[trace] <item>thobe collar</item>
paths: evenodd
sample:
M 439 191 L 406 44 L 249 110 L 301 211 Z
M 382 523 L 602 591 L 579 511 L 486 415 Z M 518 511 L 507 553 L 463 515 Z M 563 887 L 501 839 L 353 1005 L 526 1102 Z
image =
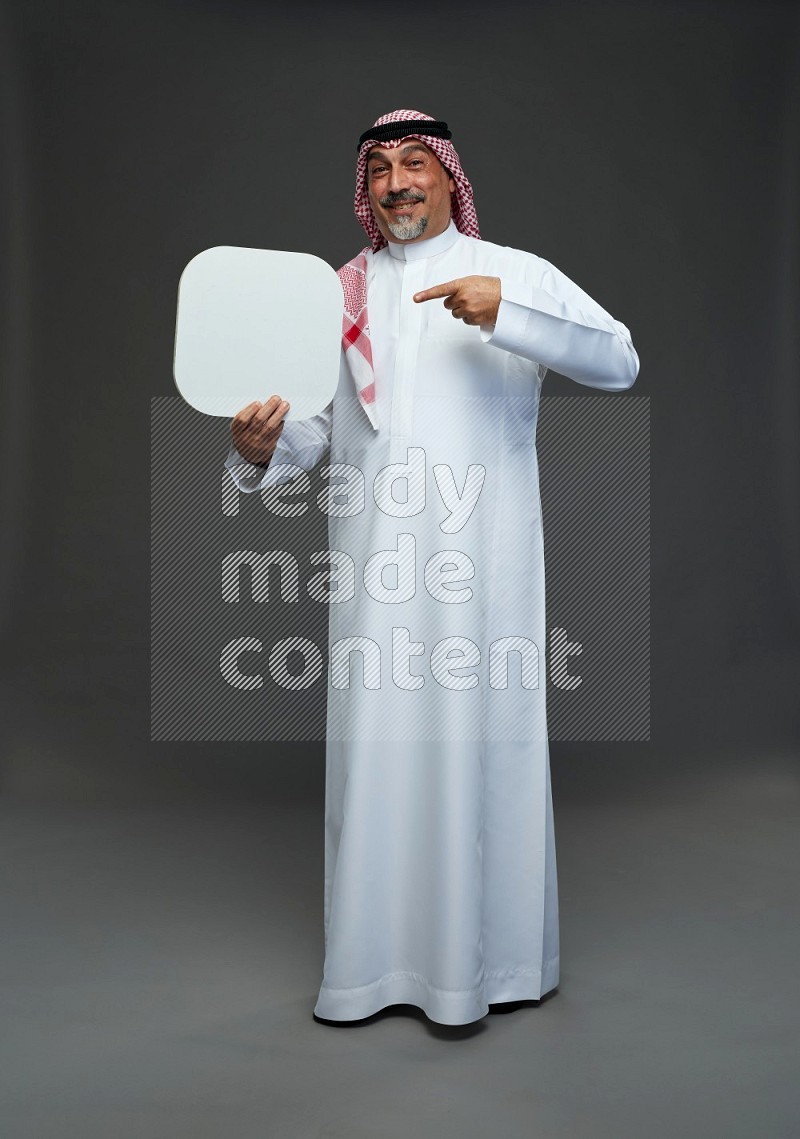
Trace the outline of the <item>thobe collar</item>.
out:
M 409 261 L 430 257 L 443 252 L 451 247 L 461 235 L 452 218 L 447 229 L 436 236 L 422 240 L 404 244 L 388 241 L 388 249 L 390 254 L 394 259 Z

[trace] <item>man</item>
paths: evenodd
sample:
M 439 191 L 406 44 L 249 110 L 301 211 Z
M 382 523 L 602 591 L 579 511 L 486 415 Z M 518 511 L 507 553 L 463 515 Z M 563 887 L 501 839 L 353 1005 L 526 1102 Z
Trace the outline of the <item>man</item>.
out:
M 417 1005 L 435 1022 L 460 1025 L 486 1016 L 490 1004 L 538 998 L 557 987 L 559 974 L 557 889 L 544 682 L 544 565 L 535 435 L 540 389 L 548 367 L 594 389 L 623 390 L 634 384 L 640 366 L 628 330 L 550 263 L 532 254 L 481 241 L 472 194 L 446 124 L 409 109 L 380 117 L 359 141 L 355 208 L 372 244 L 340 271 L 345 296 L 342 362 L 337 392 L 325 411 L 305 421 L 285 421 L 286 405 L 277 395 L 243 409 L 234 419 L 227 466 L 244 491 L 283 484 L 330 456 L 322 476 L 335 477 L 329 527 L 335 586 L 330 595 L 330 683 L 328 691 L 325 846 L 325 968 L 315 1014 L 330 1021 L 355 1021 L 395 1002 Z

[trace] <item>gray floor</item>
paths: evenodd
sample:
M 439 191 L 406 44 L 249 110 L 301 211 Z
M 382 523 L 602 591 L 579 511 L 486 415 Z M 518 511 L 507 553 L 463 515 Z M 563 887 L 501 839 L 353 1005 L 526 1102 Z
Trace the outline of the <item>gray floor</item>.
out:
M 312 1019 L 322 960 L 322 821 L 319 795 L 246 803 L 197 801 L 146 806 L 43 802 L 16 797 L 3 804 L 2 1082 L 0 1131 L 5 1139 L 203 1139 L 207 1137 L 329 1139 L 540 1137 L 601 1139 L 627 1136 L 784 1139 L 797 1135 L 797 929 L 790 908 L 796 880 L 798 786 L 787 757 L 761 758 L 700 774 L 687 768 L 670 780 L 612 787 L 599 771 L 582 791 L 555 786 L 563 945 L 562 984 L 555 996 L 460 1028 L 437 1027 L 409 1006 L 398 1006 L 356 1025 L 334 1027 Z

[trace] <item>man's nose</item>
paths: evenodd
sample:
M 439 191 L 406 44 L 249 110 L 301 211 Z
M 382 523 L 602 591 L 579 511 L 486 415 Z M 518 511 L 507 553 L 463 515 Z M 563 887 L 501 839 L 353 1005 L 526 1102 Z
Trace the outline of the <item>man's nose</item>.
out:
M 396 193 L 409 188 L 408 172 L 401 166 L 392 168 L 390 175 L 390 184 L 389 188 L 391 192 Z

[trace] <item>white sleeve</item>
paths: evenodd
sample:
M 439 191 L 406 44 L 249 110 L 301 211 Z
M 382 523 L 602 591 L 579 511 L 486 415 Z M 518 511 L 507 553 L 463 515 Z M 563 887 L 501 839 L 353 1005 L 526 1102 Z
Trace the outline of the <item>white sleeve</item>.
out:
M 536 259 L 542 270 L 538 285 L 501 277 L 501 301 L 495 326 L 481 326 L 481 337 L 486 342 L 538 364 L 540 379 L 549 367 L 583 385 L 609 390 L 623 390 L 633 386 L 639 371 L 639 360 L 627 327 L 613 317 L 563 273 L 548 262 Z
M 229 470 L 236 485 L 245 493 L 289 482 L 297 475 L 297 467 L 307 471 L 311 471 L 330 449 L 333 400 L 320 414 L 304 420 L 286 420 L 270 462 L 266 468 L 256 466 L 244 458 L 231 442 L 224 466 Z

